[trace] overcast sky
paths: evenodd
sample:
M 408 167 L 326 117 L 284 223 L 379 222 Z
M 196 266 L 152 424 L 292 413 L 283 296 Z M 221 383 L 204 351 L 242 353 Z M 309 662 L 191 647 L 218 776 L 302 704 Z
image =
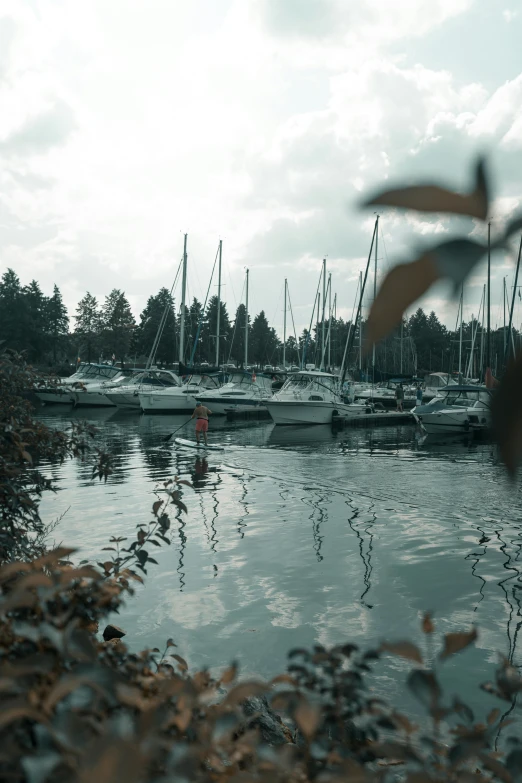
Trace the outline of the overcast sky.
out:
M 219 239 L 223 239 L 224 295 L 232 315 L 241 297 L 245 266 L 250 267 L 250 312 L 265 310 L 269 321 L 279 329 L 283 319 L 283 282 L 287 276 L 298 329 L 308 324 L 322 258 L 326 256 L 342 315 L 351 314 L 357 279 L 368 251 L 374 215 L 356 208 L 361 195 L 385 180 L 437 178 L 462 189 L 470 183 L 472 163 L 479 152 L 487 152 L 494 189 L 493 230 L 519 206 L 522 180 L 522 6 L 515 0 L 244 0 L 0 0 L 0 273 L 13 266 L 24 284 L 36 277 L 48 295 L 56 281 L 71 312 L 87 289 L 101 300 L 114 287 L 124 289 L 137 317 L 150 294 L 172 283 L 187 231 L 189 256 L 189 295 L 204 299 Z M 485 229 L 472 221 L 459 223 L 382 212 L 378 263 L 383 270 L 396 261 L 409 259 L 413 242 L 442 238 L 458 228 L 479 235 Z M 513 253 L 493 259 L 492 321 L 500 317 L 502 277 L 513 278 Z M 455 323 L 456 305 L 447 301 L 445 287 L 437 288 L 422 305 L 436 310 L 449 326 Z M 477 313 L 486 269 L 479 267 L 465 290 L 465 316 Z M 517 324 L 522 320 L 522 305 L 514 316 Z

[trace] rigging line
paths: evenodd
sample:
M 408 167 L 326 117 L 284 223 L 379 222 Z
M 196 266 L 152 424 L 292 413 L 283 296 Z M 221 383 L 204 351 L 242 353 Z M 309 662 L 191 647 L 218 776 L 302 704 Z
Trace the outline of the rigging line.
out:
M 321 269 L 317 289 L 315 295 L 313 308 L 311 318 L 310 325 L 303 349 L 303 356 L 301 369 L 303 368 L 305 361 L 306 357 L 306 353 L 308 345 L 311 339 L 312 330 L 314 321 L 315 309 L 318 303 L 318 297 L 320 292 L 320 288 L 322 276 L 322 266 Z
M 237 325 L 237 314 L 238 306 L 236 306 L 236 317 L 234 323 L 234 327 L 231 342 L 230 340 L 230 345 L 227 363 L 230 363 L 230 360 L 234 344 L 235 337 Z M 240 302 L 241 303 L 245 289 L 246 283 L 246 279 L 244 279 Z
M 214 263 L 212 269 L 212 271 L 207 290 L 205 301 L 202 308 L 195 338 L 191 355 L 190 360 L 190 365 L 192 366 L 202 325 L 204 320 L 206 307 L 214 273 L 219 253 L 219 244 L 217 249 Z
M 291 302 L 289 289 L 287 286 L 287 294 L 292 322 L 294 333 L 294 337 L 296 342 L 297 360 L 299 366 L 300 366 L 299 345 L 298 339 L 296 331 L 295 324 Z
M 170 301 L 168 301 L 164 310 L 152 348 L 146 366 L 146 370 L 150 367 L 154 361 L 157 350 L 162 337 L 164 328 L 167 320 L 170 307 Z M 175 278 L 170 290 L 169 296 L 171 297 L 175 286 L 179 276 L 183 261 L 183 259 L 181 259 L 177 270 Z M 174 317 L 175 315 L 175 308 L 174 310 Z

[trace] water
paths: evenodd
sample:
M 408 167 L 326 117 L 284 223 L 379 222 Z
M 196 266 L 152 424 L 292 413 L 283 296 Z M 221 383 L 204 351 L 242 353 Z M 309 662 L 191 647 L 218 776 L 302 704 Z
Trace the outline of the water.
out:
M 54 426 L 64 426 L 73 418 L 85 418 L 99 426 L 99 441 L 114 455 L 114 473 L 105 484 L 91 480 L 89 466 L 73 461 L 47 468 L 60 491 L 43 499 L 42 514 L 48 522 L 63 515 L 53 535 L 56 541 L 79 547 L 81 556 L 99 560 L 111 534 L 134 536 L 135 524 L 149 521 L 156 491 L 174 474 L 192 480 L 195 488 L 183 492 L 189 515 L 172 515 L 171 545 L 151 552 L 159 562 L 116 621 L 125 629 L 130 648 L 161 647 L 170 636 L 192 667 L 221 667 L 238 658 L 244 673 L 271 676 L 285 669 L 286 652 L 292 647 L 352 641 L 369 647 L 383 640 L 407 638 L 423 646 L 418 622 L 424 610 L 434 611 L 438 632 L 453 632 L 479 626 L 478 644 L 444 664 L 440 675 L 448 689 L 457 690 L 481 711 L 498 703 L 477 689 L 479 683 L 493 678 L 499 652 L 520 666 L 522 515 L 520 509 L 520 487 L 510 487 L 492 445 L 449 438 L 418 443 L 412 426 L 347 430 L 333 435 L 329 427 L 274 427 L 272 423 L 211 421 L 211 437 L 226 448 L 203 459 L 174 445 L 161 445 L 161 438 L 181 425 L 185 417 L 149 417 L 103 410 L 74 412 L 43 409 L 40 417 Z M 393 698 L 413 709 L 402 689 L 408 664 L 390 658 L 379 670 L 380 686 Z M 180 436 L 192 438 L 193 423 L 180 431 Z

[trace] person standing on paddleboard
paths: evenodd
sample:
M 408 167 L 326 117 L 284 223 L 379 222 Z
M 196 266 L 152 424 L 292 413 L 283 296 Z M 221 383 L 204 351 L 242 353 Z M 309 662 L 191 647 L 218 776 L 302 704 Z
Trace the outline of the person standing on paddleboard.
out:
M 196 407 L 192 415 L 192 419 L 197 418 L 195 431 L 197 444 L 199 445 L 200 441 L 200 434 L 203 434 L 205 445 L 208 445 L 207 435 L 208 427 L 208 415 L 213 413 L 211 411 L 199 402 L 197 402 Z

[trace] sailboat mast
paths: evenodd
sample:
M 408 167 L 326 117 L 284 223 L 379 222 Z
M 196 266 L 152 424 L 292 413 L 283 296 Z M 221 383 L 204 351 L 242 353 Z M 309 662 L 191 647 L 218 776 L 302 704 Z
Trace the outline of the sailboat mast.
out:
M 331 332 L 332 310 L 331 287 L 331 273 L 329 273 L 328 291 L 329 293 L 329 303 L 328 307 L 329 317 L 328 319 L 329 323 L 329 335 Z M 328 368 L 331 372 L 331 335 L 328 344 Z
M 179 357 L 179 364 L 184 363 L 184 352 L 185 330 L 185 320 L 186 298 L 186 288 L 187 266 L 187 235 L 185 232 L 184 237 L 183 266 L 182 273 L 182 286 L 181 307 L 180 330 Z
M 284 312 L 283 335 L 283 370 L 287 369 L 286 368 L 286 328 L 287 306 L 287 280 L 285 277 L 284 286 Z
M 221 299 L 221 284 L 222 262 L 222 241 L 220 238 L 219 245 L 218 272 L 218 283 L 217 306 L 216 336 L 216 360 L 215 364 L 219 369 L 219 359 L 220 337 L 220 321 Z
M 375 241 L 375 246 L 374 269 L 374 302 L 377 296 L 377 278 L 378 256 L 378 233 L 379 215 L 376 216 Z M 372 347 L 372 382 L 375 383 L 375 369 L 376 347 L 375 342 Z
M 508 362 L 510 354 L 510 349 L 513 342 L 513 353 L 515 353 L 514 338 L 512 340 L 512 329 L 513 317 L 515 302 L 517 287 L 520 264 L 522 252 L 522 236 L 521 236 L 514 282 L 513 293 L 511 307 L 509 314 L 508 337 L 507 348 L 504 359 L 504 365 Z
M 361 311 L 359 321 L 359 371 L 363 370 L 362 369 L 362 313 Z M 360 276 L 359 280 L 360 290 L 362 292 L 362 271 L 360 271 Z M 362 298 L 362 293 L 361 294 L 361 300 Z
M 486 356 L 486 367 L 491 368 L 491 324 L 490 320 L 491 300 L 491 241 L 490 237 L 491 231 L 491 220 L 488 223 L 488 245 L 487 278 L 487 323 Z
M 249 270 L 247 267 L 246 272 L 246 286 L 245 309 L 245 346 L 244 365 L 246 369 L 248 362 L 248 348 L 249 326 L 248 322 L 249 316 Z
M 459 374 L 459 382 L 462 382 L 461 376 L 462 374 L 462 356 L 463 334 L 463 284 L 461 288 L 460 307 L 460 327 L 459 350 L 459 366 L 458 370 Z
M 484 367 L 484 341 L 485 321 L 486 299 L 486 286 L 484 283 L 483 290 L 483 305 L 481 327 L 480 357 L 480 376 L 483 377 Z
M 322 326 L 321 349 L 321 358 L 320 369 L 324 369 L 323 363 L 324 365 L 325 341 L 325 317 L 326 295 L 326 259 L 323 259 L 322 279 L 323 285 L 322 299 L 323 303 L 322 312 Z
M 503 341 L 504 355 L 506 351 L 506 303 L 507 295 L 506 278 L 504 275 L 503 280 Z

